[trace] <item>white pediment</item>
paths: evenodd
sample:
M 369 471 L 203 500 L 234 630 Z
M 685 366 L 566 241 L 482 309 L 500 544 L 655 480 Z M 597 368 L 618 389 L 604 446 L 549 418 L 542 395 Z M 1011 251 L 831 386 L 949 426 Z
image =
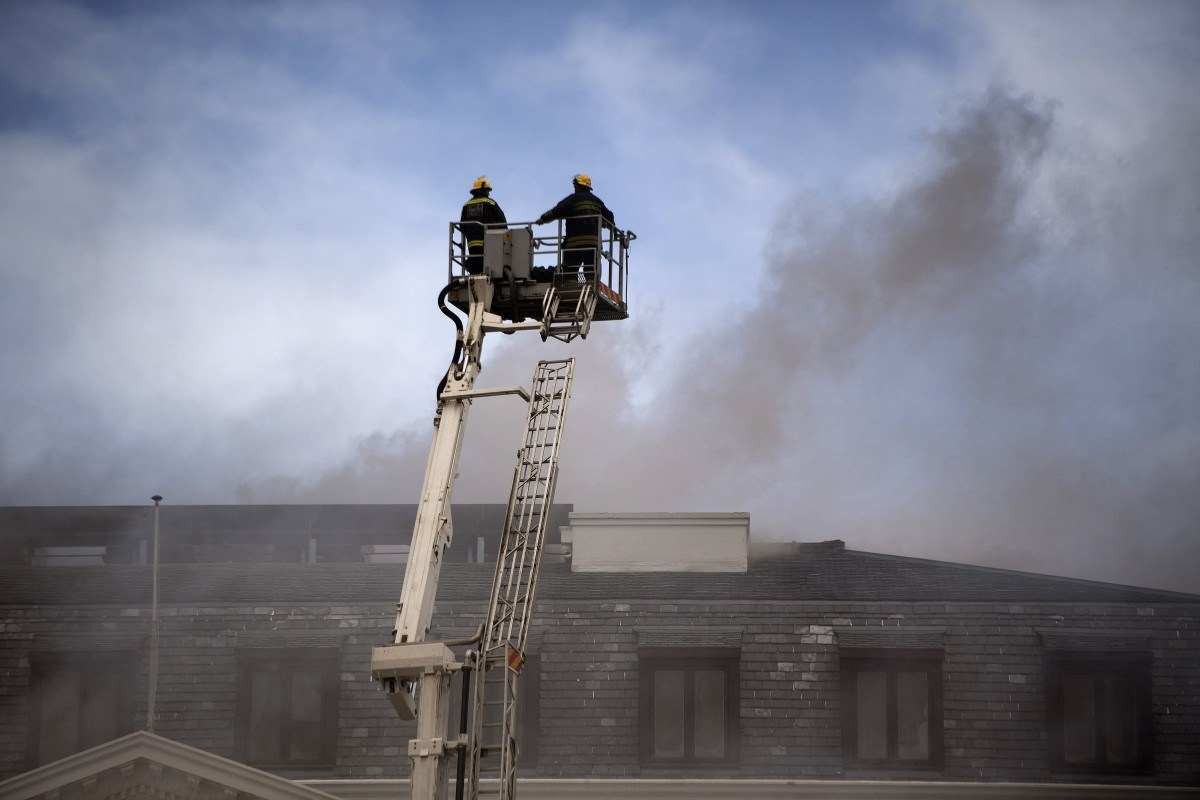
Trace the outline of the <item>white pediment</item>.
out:
M 269 773 L 145 731 L 139 731 L 0 782 L 0 798 L 7 800 L 33 800 L 37 798 L 57 798 L 61 800 L 127 800 L 188 798 L 198 800 L 336 800 L 332 795 Z

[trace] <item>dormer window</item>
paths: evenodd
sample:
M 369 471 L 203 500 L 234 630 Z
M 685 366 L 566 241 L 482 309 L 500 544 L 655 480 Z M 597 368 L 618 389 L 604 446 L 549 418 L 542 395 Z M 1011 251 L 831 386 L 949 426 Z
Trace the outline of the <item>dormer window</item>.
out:
M 46 567 L 62 567 L 95 566 L 104 565 L 107 548 L 102 546 L 46 546 L 34 548 L 32 562 L 33 566 Z
M 409 545 L 367 545 L 362 548 L 363 558 L 367 563 L 388 564 L 404 564 L 408 561 Z

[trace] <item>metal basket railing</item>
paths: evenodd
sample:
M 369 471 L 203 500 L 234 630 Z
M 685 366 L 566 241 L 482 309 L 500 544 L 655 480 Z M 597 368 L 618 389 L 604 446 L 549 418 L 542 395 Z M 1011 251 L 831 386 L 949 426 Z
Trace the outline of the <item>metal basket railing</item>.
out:
M 469 275 L 468 262 L 470 255 L 464 228 L 470 227 L 473 234 L 477 234 L 479 226 L 492 230 L 507 230 L 517 228 L 529 228 L 531 233 L 534 279 L 548 279 L 552 274 L 557 281 L 568 282 L 570 273 L 582 281 L 591 282 L 598 296 L 617 307 L 625 307 L 629 286 L 629 245 L 638 238 L 635 233 L 618 228 L 607 223 L 598 215 L 571 218 L 595 220 L 599 229 L 599 242 L 597 247 L 565 248 L 565 220 L 556 220 L 553 234 L 536 235 L 532 233 L 535 222 L 517 222 L 487 225 L 475 222 L 450 222 L 449 227 L 448 256 L 448 280 Z M 563 267 L 564 261 L 576 261 L 571 256 L 580 254 L 582 263 Z

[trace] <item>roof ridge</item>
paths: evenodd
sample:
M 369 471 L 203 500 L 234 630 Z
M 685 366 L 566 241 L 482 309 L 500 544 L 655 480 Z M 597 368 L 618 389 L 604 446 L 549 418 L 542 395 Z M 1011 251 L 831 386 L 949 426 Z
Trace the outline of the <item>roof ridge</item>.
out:
M 1054 581 L 1095 588 L 1115 589 L 1158 594 L 1181 601 L 1192 602 L 1200 602 L 1200 593 L 1189 593 L 1165 589 L 1058 575 L 976 564 L 862 550 L 846 549 L 847 554 L 864 556 L 876 559 L 944 566 L 990 573 Z

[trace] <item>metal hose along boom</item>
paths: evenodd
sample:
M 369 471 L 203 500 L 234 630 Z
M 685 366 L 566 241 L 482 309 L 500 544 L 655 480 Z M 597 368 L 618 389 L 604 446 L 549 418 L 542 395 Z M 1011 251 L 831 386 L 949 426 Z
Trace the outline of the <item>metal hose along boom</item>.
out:
M 454 285 L 453 281 L 445 286 L 439 293 L 437 303 L 439 310 L 453 322 L 456 328 L 456 335 L 453 355 L 450 363 L 456 374 L 461 374 L 461 362 L 463 351 L 463 324 L 461 319 L 446 306 L 445 301 L 447 296 Z M 438 384 L 436 395 L 440 398 L 450 373 L 446 373 Z

